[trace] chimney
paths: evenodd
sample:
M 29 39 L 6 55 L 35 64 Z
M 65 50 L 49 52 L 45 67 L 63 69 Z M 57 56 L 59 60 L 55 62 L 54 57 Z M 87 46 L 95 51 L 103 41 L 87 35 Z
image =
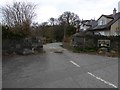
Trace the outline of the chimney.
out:
M 114 8 L 113 13 L 113 15 L 115 15 L 117 10 L 115 9 L 117 8 Z

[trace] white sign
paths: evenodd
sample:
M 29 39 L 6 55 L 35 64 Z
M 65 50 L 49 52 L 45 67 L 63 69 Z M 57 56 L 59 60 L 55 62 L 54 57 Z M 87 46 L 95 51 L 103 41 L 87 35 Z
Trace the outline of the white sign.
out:
M 98 47 L 110 47 L 110 40 L 98 40 Z

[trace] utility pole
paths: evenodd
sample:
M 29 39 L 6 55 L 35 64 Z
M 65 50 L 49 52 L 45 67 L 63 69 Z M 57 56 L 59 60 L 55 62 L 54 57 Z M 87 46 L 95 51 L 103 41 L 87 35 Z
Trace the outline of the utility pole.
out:
M 66 39 L 66 31 L 67 25 L 65 21 L 64 23 L 64 35 L 63 39 L 64 43 Z

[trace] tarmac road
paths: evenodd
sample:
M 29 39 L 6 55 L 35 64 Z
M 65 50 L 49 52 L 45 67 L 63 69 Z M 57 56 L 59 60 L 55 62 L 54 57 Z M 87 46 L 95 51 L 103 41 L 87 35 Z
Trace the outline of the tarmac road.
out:
M 44 50 L 47 52 L 44 54 L 30 55 L 24 56 L 4 57 L 3 56 L 2 67 L 2 87 L 5 88 L 117 88 L 118 86 L 118 58 L 105 57 L 105 56 L 92 55 L 76 53 L 73 53 L 61 47 L 60 46 L 61 43 L 50 43 L 52 44 L 48 44 L 44 45 Z M 57 51 L 61 52 L 63 53 L 54 53 Z

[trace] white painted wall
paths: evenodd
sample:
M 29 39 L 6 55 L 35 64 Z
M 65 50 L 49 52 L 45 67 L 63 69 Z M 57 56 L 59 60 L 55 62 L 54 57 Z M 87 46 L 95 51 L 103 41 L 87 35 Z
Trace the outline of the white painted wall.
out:
M 120 34 L 116 32 L 116 28 L 119 27 L 120 27 L 120 19 L 117 21 L 111 26 L 110 35 L 115 35 L 113 36 Z
M 120 12 L 120 0 L 118 3 L 118 12 Z
M 109 19 L 103 16 L 98 20 L 98 25 L 101 25 L 101 21 L 105 22 L 104 23 L 104 25 L 110 22 L 112 19 Z
M 96 35 L 100 35 L 98 34 L 106 36 L 110 36 L 110 31 L 106 30 L 107 31 L 98 31 L 94 32 L 95 34 Z

